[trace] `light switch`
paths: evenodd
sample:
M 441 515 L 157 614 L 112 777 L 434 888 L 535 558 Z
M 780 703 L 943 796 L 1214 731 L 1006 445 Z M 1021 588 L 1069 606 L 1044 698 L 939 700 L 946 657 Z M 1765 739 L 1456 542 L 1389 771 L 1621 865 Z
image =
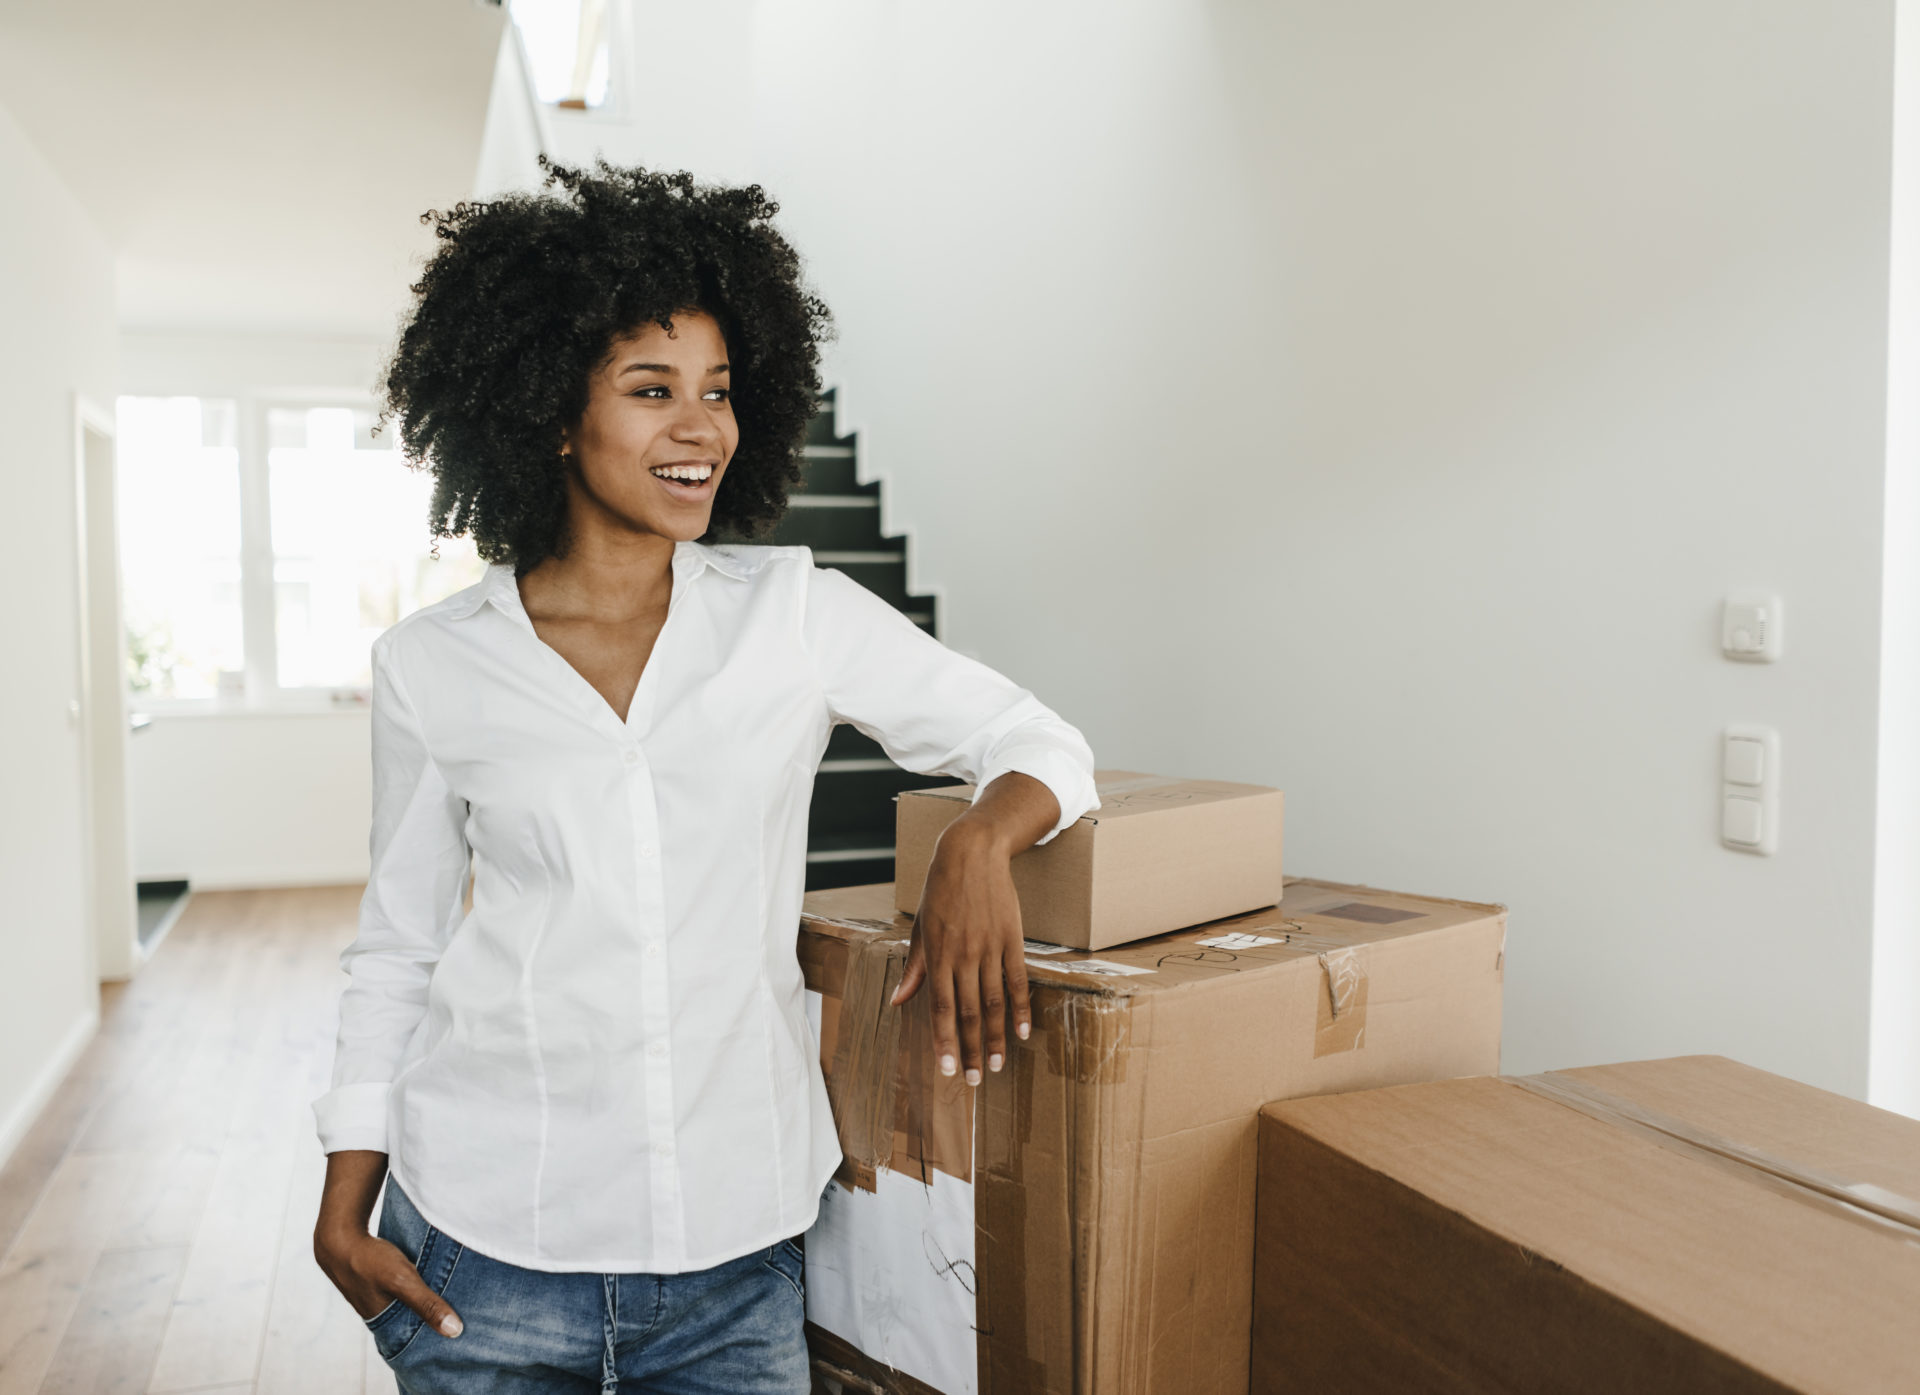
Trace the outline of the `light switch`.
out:
M 1779 814 L 1780 735 L 1770 727 L 1739 725 L 1727 727 L 1722 739 L 1721 840 L 1725 846 L 1743 852 L 1770 856 L 1777 848 Z
M 1772 662 L 1780 658 L 1782 631 L 1781 603 L 1778 596 L 1753 592 L 1738 592 L 1727 595 L 1723 607 L 1721 637 L 1723 654 L 1728 658 L 1744 662 Z
M 1747 848 L 1757 848 L 1764 842 L 1765 826 L 1765 809 L 1760 801 L 1746 797 L 1735 796 L 1724 799 L 1722 827 L 1722 837 L 1727 842 Z
M 1746 786 L 1760 786 L 1764 781 L 1766 747 L 1763 742 L 1749 738 L 1730 736 L 1725 742 L 1724 775 L 1726 782 Z

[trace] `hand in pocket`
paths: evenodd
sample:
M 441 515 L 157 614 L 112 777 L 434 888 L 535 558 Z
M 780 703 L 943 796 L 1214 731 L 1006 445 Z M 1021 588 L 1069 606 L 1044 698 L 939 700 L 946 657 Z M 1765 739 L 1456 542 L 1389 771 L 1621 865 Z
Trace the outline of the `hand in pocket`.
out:
M 394 1244 L 363 1231 L 359 1235 L 331 1236 L 316 1230 L 315 1257 L 324 1272 L 363 1320 L 369 1322 L 396 1301 L 405 1305 L 436 1331 L 449 1338 L 460 1336 L 463 1326 L 456 1312 L 423 1281 L 411 1260 Z

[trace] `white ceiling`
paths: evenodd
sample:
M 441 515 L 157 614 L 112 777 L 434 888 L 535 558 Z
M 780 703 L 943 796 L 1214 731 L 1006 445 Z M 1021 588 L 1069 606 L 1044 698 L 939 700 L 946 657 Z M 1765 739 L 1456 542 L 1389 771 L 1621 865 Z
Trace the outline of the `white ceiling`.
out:
M 474 0 L 0 0 L 0 102 L 59 173 L 117 250 L 121 324 L 130 329 L 206 329 L 385 338 L 392 333 L 420 258 L 434 242 L 418 215 L 471 195 L 503 12 Z

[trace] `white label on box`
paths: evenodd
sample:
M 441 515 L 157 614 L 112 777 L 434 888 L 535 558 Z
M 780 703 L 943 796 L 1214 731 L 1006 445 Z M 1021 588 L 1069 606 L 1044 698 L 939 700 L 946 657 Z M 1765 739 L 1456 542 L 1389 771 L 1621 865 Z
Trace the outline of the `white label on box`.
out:
M 1047 942 L 1028 940 L 1025 943 L 1025 953 L 1029 956 L 1048 956 L 1071 952 L 1071 947 Z
M 1151 975 L 1155 969 L 1128 965 L 1101 959 L 1077 960 L 1050 966 L 1064 971 L 1101 976 L 1120 976 Z
M 1204 947 L 1226 950 L 1250 949 L 1282 943 L 1280 938 L 1236 932 L 1199 940 L 1195 943 Z
M 948 1395 L 977 1395 L 978 1354 L 973 1186 L 944 1173 L 933 1171 L 930 1184 L 883 1168 L 876 1173 L 874 1193 L 829 1184 L 816 1224 L 806 1234 L 806 1317 L 874 1358 Z M 817 1041 L 822 998 L 810 990 L 806 997 Z

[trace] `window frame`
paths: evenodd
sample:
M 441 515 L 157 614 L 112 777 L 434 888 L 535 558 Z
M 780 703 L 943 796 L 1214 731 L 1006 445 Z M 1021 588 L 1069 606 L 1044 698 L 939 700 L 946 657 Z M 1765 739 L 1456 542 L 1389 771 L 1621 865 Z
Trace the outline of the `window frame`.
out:
M 279 684 L 277 616 L 267 418 L 274 409 L 304 410 L 324 406 L 378 413 L 378 405 L 369 393 L 338 389 L 276 389 L 271 391 L 174 393 L 128 393 L 124 396 L 192 396 L 235 401 L 237 473 L 240 521 L 240 597 L 242 624 L 243 693 L 238 700 L 220 697 L 160 697 L 132 692 L 123 662 L 121 678 L 131 708 L 157 715 L 287 715 L 366 712 L 371 698 L 367 685 L 284 687 Z

